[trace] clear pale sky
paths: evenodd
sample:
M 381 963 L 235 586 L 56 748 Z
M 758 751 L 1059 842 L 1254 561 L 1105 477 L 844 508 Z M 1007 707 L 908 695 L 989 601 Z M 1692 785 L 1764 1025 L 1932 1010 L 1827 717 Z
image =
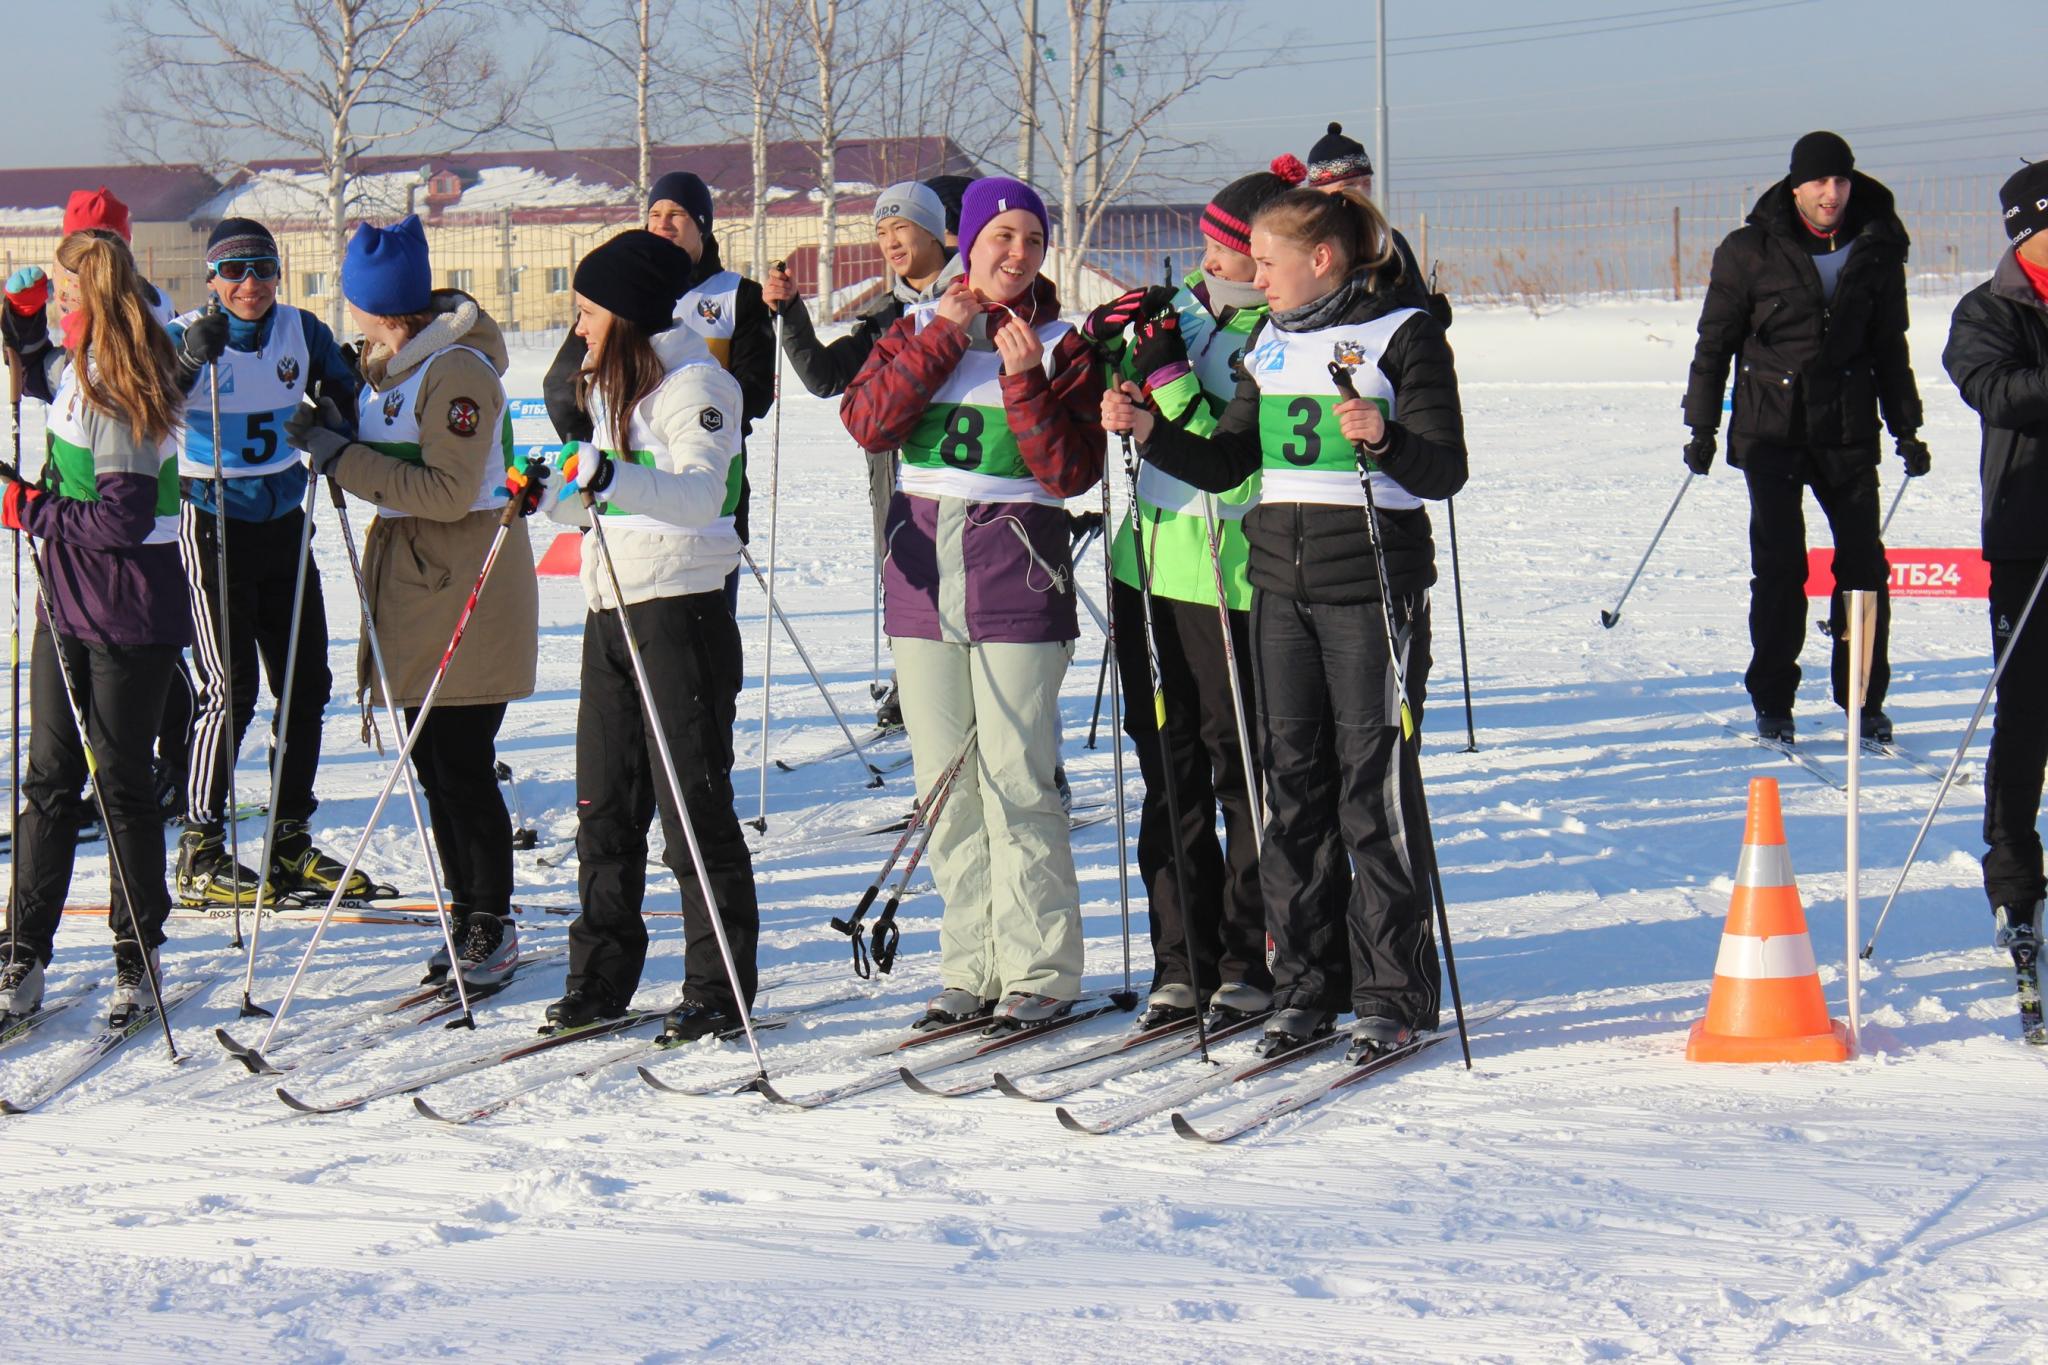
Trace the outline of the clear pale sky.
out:
M 1411 190 L 1769 179 L 1781 173 L 1791 140 L 1812 127 L 1834 127 L 1853 142 L 1860 166 L 1876 174 L 1992 173 L 2048 152 L 2048 92 L 2038 76 L 2048 41 L 2048 4 L 2033 0 L 1573 0 L 1388 0 L 1392 178 Z M 1178 123 L 1216 148 L 1210 170 L 1255 167 L 1283 149 L 1302 154 L 1332 117 L 1371 147 L 1374 89 L 1371 0 L 1113 0 L 1203 13 L 1236 10 L 1239 52 L 1265 65 L 1195 93 L 1179 108 Z M 121 159 L 107 116 L 124 78 L 112 0 L 11 0 L 6 30 L 14 56 L 0 99 L 8 135 L 0 165 L 88 164 Z M 507 17 L 502 26 L 511 44 L 533 42 L 537 25 Z M 1276 14 L 1307 40 L 1276 51 L 1288 34 L 1262 27 Z M 564 146 L 599 141 L 591 128 L 558 127 Z M 578 103 L 573 72 L 556 74 L 563 109 Z

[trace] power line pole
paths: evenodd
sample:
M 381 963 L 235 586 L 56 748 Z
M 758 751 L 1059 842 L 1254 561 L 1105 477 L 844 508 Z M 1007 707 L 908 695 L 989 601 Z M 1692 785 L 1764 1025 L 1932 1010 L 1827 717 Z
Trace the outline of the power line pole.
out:
M 1376 177 L 1374 199 L 1382 206 L 1388 205 L 1388 150 L 1389 118 L 1387 96 L 1386 0 L 1376 0 L 1377 117 L 1374 168 Z
M 1037 0 L 1024 0 L 1025 55 L 1020 74 L 1020 117 L 1017 160 L 1017 177 L 1025 183 L 1032 184 L 1034 177 L 1034 160 L 1037 125 L 1035 102 L 1039 55 L 1038 8 Z

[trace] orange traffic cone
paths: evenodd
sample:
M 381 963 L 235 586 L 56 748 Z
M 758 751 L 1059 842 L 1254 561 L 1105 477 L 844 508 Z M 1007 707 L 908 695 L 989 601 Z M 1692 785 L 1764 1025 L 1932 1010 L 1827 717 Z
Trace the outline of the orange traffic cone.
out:
M 1704 1019 L 1693 1025 L 1687 1050 L 1687 1060 L 1715 1062 L 1845 1061 L 1852 1055 L 1845 1024 L 1829 1020 L 1810 939 L 1785 840 L 1776 779 L 1752 778 L 1744 842 Z

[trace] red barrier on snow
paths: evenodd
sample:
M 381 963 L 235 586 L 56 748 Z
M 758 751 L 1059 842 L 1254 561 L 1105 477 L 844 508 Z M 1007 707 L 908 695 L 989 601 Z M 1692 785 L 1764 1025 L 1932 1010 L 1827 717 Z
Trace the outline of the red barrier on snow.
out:
M 536 565 L 536 574 L 544 576 L 576 576 L 580 571 L 581 556 L 580 552 L 581 532 L 568 531 L 557 534 L 552 543 Z
M 1981 599 L 1989 597 L 1989 569 L 1977 548 L 1931 549 L 1886 548 L 1890 569 L 1890 594 L 1894 599 L 1909 598 Z M 1809 550 L 1806 594 L 1810 597 L 1826 597 L 1833 591 L 1832 549 L 1821 548 Z

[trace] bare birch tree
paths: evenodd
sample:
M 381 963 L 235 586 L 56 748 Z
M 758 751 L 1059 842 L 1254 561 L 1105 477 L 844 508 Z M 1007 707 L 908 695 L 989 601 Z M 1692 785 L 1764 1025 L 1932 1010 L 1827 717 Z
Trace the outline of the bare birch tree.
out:
M 478 0 L 127 0 L 119 14 L 129 38 L 130 97 L 120 117 L 131 146 L 156 152 L 166 140 L 184 142 L 217 169 L 246 168 L 248 153 L 297 155 L 317 164 L 321 188 L 307 193 L 308 209 L 322 211 L 329 235 L 331 278 L 338 282 L 361 157 L 380 151 L 450 152 L 490 134 L 516 128 L 533 71 L 509 80 L 495 57 L 496 8 Z M 341 326 L 341 294 L 330 290 L 329 323 Z
M 1171 114 L 1180 101 L 1203 85 L 1241 70 L 1230 60 L 1235 21 L 1220 9 L 1154 5 L 1115 6 L 1111 0 L 1039 0 L 1039 18 L 1054 59 L 1037 63 L 1037 121 L 1040 146 L 1049 154 L 1060 207 L 1057 284 L 1069 305 L 1081 301 L 1084 261 L 1105 213 L 1130 194 L 1166 179 L 1165 162 L 1200 146 L 1200 139 L 1174 133 Z M 1023 119 L 1016 98 L 1024 73 L 1025 49 L 1012 37 L 1021 23 L 1014 0 L 954 0 L 967 6 L 968 29 L 985 36 L 984 59 L 1010 78 L 985 81 L 982 87 L 996 101 L 1008 101 L 1012 119 Z
M 695 87 L 679 78 L 671 62 L 670 28 L 678 7 L 676 0 L 525 0 L 532 12 L 543 22 L 550 37 L 563 40 L 567 50 L 585 59 L 576 65 L 593 98 L 577 107 L 577 114 L 597 114 L 608 131 L 603 140 L 609 144 L 617 111 L 631 107 L 637 154 L 635 196 L 644 204 L 652 183 L 652 147 L 663 141 L 673 140 L 696 107 L 690 96 Z
M 810 59 L 812 83 L 807 96 L 799 95 L 795 101 L 809 125 L 818 165 L 818 191 L 821 215 L 817 273 L 819 306 L 823 320 L 835 319 L 838 178 L 837 155 L 840 142 L 847 136 L 852 113 L 873 99 L 886 71 L 901 61 L 907 48 L 901 11 L 891 12 L 875 0 L 798 0 L 797 25 Z
M 798 39 L 796 0 L 716 0 L 704 7 L 702 37 L 706 39 L 697 73 L 715 119 L 730 135 L 745 137 L 750 145 L 752 216 L 748 275 L 759 279 L 769 262 L 765 244 L 768 198 L 768 149 L 776 134 L 786 130 L 793 89 L 792 51 Z

